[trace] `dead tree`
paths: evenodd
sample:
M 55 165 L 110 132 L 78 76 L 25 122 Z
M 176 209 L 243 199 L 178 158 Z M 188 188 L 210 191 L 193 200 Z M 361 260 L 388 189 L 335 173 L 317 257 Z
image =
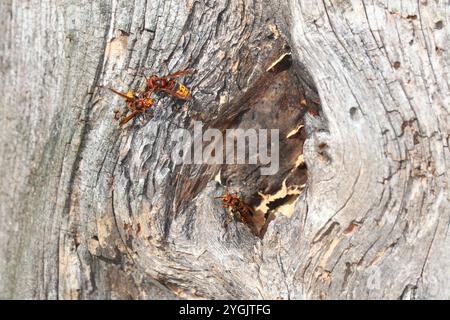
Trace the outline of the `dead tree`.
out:
M 139 299 L 200 297 L 204 298 L 309 299 L 413 299 L 450 297 L 449 182 L 447 167 L 449 163 L 449 6 L 446 1 L 306 1 L 231 0 L 195 1 L 19 1 L 7 0 L 0 3 L 1 52 L 0 63 L 2 85 L 0 143 L 0 298 L 66 299 L 121 298 Z M 260 176 L 258 166 L 176 165 L 171 161 L 171 133 L 178 128 L 191 129 L 196 120 L 211 128 L 280 128 L 280 170 L 275 176 Z M 137 89 L 144 83 L 141 74 L 164 74 L 166 60 L 170 72 L 191 66 L 199 72 L 184 80 L 195 98 L 186 105 L 162 95 L 156 102 L 151 119 L 133 121 L 121 131 L 113 119 L 114 109 L 124 103 L 106 88 Z M 227 213 L 216 198 L 226 189 L 238 191 L 257 212 L 252 226 L 234 220 L 225 228 Z

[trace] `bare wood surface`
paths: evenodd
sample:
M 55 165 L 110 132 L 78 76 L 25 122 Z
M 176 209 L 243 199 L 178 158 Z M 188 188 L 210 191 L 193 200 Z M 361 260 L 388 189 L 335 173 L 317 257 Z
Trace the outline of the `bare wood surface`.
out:
M 261 299 L 414 299 L 450 297 L 449 180 L 447 169 L 449 162 L 449 5 L 444 1 L 225 1 L 64 1 L 1 1 L 0 6 L 0 65 L 3 93 L 0 99 L 0 298 L 67 299 L 242 298 Z M 288 132 L 303 124 L 302 134 L 281 141 L 283 172 L 271 178 L 252 175 L 253 167 L 193 166 L 174 166 L 171 160 L 170 133 L 177 128 L 191 128 L 196 119 L 218 128 L 275 126 Z M 158 100 L 153 117 L 141 125 L 138 120 L 121 131 L 113 118 L 115 109 L 124 102 L 105 88 L 135 89 L 142 85 L 141 72 L 164 74 L 163 61 L 167 61 L 171 72 L 191 66 L 199 71 L 184 80 L 195 98 L 186 108 L 167 97 Z M 307 169 L 306 188 L 288 199 L 288 214 L 273 202 L 270 211 L 271 222 L 258 238 L 245 224 L 235 222 L 223 228 L 227 213 L 214 198 L 222 194 L 226 185 L 239 191 L 256 207 L 261 203 L 258 194 L 273 195 L 282 189 L 284 180 L 293 191 L 302 186 L 306 178 L 306 169 L 295 164 L 302 153 Z M 292 51 L 292 66 L 272 72 L 265 71 L 281 54 Z M 223 186 L 214 179 L 220 170 Z

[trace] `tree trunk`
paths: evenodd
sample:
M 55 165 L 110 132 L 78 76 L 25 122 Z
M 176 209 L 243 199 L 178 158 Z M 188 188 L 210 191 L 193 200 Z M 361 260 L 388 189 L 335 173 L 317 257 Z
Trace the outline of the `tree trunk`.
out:
M 0 3 L 1 48 L 0 63 L 2 85 L 0 143 L 0 298 L 60 299 L 159 298 L 302 299 L 401 299 L 450 298 L 450 256 L 448 172 L 449 158 L 449 5 L 444 1 L 271 1 L 267 0 L 165 1 L 23 1 L 5 0 Z M 271 177 L 258 174 L 259 165 L 175 165 L 171 159 L 171 135 L 178 127 L 191 129 L 199 119 L 209 128 L 280 128 L 280 171 Z M 140 74 L 165 74 L 164 60 L 171 72 L 192 66 L 198 73 L 180 80 L 192 90 L 193 100 L 185 104 L 158 94 L 151 119 L 131 121 L 122 131 L 113 118 L 116 107 L 124 108 L 122 99 L 106 88 L 137 89 L 144 83 Z M 235 220 L 224 226 L 228 213 L 217 198 L 227 189 L 240 192 L 244 200 L 256 210 L 252 225 Z

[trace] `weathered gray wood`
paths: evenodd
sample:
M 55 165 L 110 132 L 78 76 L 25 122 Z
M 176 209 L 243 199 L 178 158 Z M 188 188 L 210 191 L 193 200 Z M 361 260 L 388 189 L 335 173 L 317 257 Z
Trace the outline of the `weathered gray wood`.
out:
M 0 99 L 0 177 L 0 298 L 71 299 L 122 298 L 144 299 L 165 298 L 365 299 L 370 298 L 401 299 L 450 298 L 449 188 L 447 168 L 449 164 L 449 4 L 444 1 L 239 1 L 69 1 L 63 2 L 6 0 L 0 3 L 0 68 L 4 95 Z M 316 107 L 317 91 L 321 102 L 320 112 L 301 113 L 308 137 L 303 147 L 299 141 L 298 149 L 284 141 L 285 151 L 303 152 L 308 171 L 307 188 L 296 201 L 292 216 L 276 215 L 262 238 L 254 236 L 242 222 L 223 228 L 226 213 L 214 198 L 225 189 L 213 179 L 220 167 L 176 167 L 170 162 L 170 133 L 178 127 L 190 128 L 195 118 L 217 125 L 245 126 L 254 113 L 257 124 L 265 118 L 257 112 L 269 107 L 267 101 L 304 94 L 310 105 Z M 199 72 L 186 80 L 195 97 L 189 111 L 178 110 L 170 98 L 158 99 L 153 120 L 120 130 L 112 119 L 114 109 L 123 102 L 104 88 L 137 88 L 143 82 L 138 73 L 144 68 L 151 73 L 163 73 L 162 60 L 167 60 L 171 70 L 194 66 Z M 278 186 L 285 177 L 242 179 L 233 168 L 225 171 L 227 182 L 253 202 L 259 183 Z M 265 70 L 288 46 L 292 48 L 293 66 L 269 77 Z M 295 124 L 280 115 L 278 123 L 283 130 Z M 273 94 L 269 87 L 278 81 L 287 84 Z M 289 169 L 293 164 L 290 157 L 284 164 Z

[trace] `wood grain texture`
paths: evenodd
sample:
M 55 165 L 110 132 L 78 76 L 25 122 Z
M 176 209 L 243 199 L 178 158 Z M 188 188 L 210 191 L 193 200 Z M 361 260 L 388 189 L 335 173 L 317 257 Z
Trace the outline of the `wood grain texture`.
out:
M 22 1 L 5 0 L 0 3 L 0 65 L 3 94 L 0 98 L 0 290 L 0 298 L 99 299 L 209 298 L 254 299 L 417 299 L 450 297 L 449 179 L 447 169 L 449 162 L 449 4 L 444 1 L 272 1 L 264 0 L 168 1 Z M 304 124 L 306 141 L 285 150 L 302 151 L 308 172 L 307 188 L 295 201 L 292 215 L 275 214 L 262 239 L 253 235 L 245 224 L 235 222 L 223 229 L 227 213 L 215 198 L 225 189 L 213 179 L 219 167 L 176 167 L 171 161 L 171 133 L 177 128 L 191 128 L 195 118 L 213 124 L 230 122 L 230 126 L 263 125 L 267 120 L 256 111 L 261 111 L 277 78 L 289 83 L 279 91 L 293 96 L 304 94 L 315 113 L 301 112 L 298 122 L 282 114 L 278 124 Z M 158 98 L 153 117 L 142 125 L 137 121 L 121 131 L 113 119 L 114 111 L 123 102 L 105 88 L 136 89 L 143 83 L 139 72 L 164 73 L 163 60 L 168 61 L 169 69 L 197 68 L 197 75 L 184 79 L 195 97 L 186 112 L 169 98 Z M 258 177 L 246 182 L 230 178 L 252 202 L 259 187 L 273 193 L 286 176 L 281 175 L 258 187 Z M 290 46 L 294 59 L 291 67 L 260 87 L 268 66 Z M 230 169 L 228 177 L 235 177 L 237 171 Z M 243 113 L 234 119 L 233 112 Z

